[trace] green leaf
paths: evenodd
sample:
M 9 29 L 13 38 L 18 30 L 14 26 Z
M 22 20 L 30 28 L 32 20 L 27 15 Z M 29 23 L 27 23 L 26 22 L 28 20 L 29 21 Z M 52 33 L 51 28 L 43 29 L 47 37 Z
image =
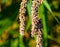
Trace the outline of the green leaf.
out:
M 8 29 L 6 28 L 9 27 L 12 21 L 11 21 L 8 19 L 3 19 L 5 20 L 0 20 L 0 34 L 1 34 L 6 30 L 4 29 Z
M 7 46 L 9 40 L 6 41 L 1 44 L 0 43 L 0 47 L 4 47 Z
M 25 47 L 23 40 L 23 36 L 21 34 L 19 37 L 19 47 Z
M 30 0 L 27 5 L 27 9 L 29 17 L 29 21 L 27 23 L 25 31 L 27 31 L 29 28 L 31 24 L 32 20 L 31 14 L 31 10 L 32 0 Z
M 0 34 L 1 34 L 11 26 L 16 19 L 17 15 L 18 15 L 19 7 L 19 3 L 15 3 L 17 4 L 13 4 L 2 11 L 0 15 Z
M 9 0 L 2 0 L 1 4 L 2 3 L 5 3 Z
M 60 24 L 59 20 L 55 17 L 47 1 L 45 0 L 43 3 L 44 6 L 49 10 L 52 15 L 50 15 L 54 18 L 56 19 L 54 20 L 58 21 L 56 22 Z
M 10 47 L 18 47 L 18 39 L 11 39 L 11 42 Z

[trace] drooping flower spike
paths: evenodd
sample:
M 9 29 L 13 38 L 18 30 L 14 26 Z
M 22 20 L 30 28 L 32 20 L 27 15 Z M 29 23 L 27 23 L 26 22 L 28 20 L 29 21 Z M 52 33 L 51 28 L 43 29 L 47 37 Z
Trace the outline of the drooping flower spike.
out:
M 20 32 L 19 30 L 20 34 L 20 35 L 24 35 L 25 23 L 25 19 L 26 7 L 27 0 L 22 0 L 19 11 L 21 13 L 19 13 L 20 25 Z
M 39 21 L 38 14 L 38 9 L 39 5 L 44 1 L 42 0 L 33 0 L 32 3 L 31 12 L 32 10 L 31 14 L 32 12 L 32 33 L 31 31 L 32 36 L 34 36 L 38 30 L 39 27 L 38 26 Z
M 42 38 L 41 25 L 40 19 L 38 17 L 38 8 L 41 3 L 42 5 L 43 0 L 33 0 L 32 3 L 31 12 L 32 10 L 31 14 L 32 12 L 32 30 L 31 34 L 33 38 L 36 34 L 37 39 L 36 37 L 36 47 L 42 47 L 42 41 L 41 43 Z

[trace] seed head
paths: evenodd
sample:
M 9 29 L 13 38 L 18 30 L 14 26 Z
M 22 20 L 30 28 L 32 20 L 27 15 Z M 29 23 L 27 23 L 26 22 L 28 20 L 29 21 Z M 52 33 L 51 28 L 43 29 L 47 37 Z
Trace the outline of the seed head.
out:
M 22 0 L 22 3 L 21 1 L 19 12 L 21 13 L 19 13 L 20 25 L 20 35 L 24 35 L 25 23 L 25 18 L 26 6 L 27 0 Z

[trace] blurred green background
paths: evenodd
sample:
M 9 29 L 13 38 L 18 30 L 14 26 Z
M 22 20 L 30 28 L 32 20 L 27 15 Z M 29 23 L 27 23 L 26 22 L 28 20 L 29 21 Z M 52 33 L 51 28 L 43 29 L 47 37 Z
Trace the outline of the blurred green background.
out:
M 31 10 L 32 0 L 29 0 L 27 4 L 26 11 L 27 9 L 26 14 L 26 20 L 25 35 L 24 36 L 20 36 L 19 33 L 19 22 L 20 24 L 19 20 L 18 16 L 19 18 L 19 11 L 21 0 L 0 0 L 0 47 L 35 47 L 36 46 L 36 42 L 35 38 L 32 38 L 30 32 L 31 34 Z M 43 37 L 42 43 L 43 41 L 43 47 L 60 47 L 60 0 L 44 0 L 44 2 L 40 5 L 38 11 L 39 9 L 38 14 L 39 18 L 43 19 L 42 20 L 42 27 L 43 25 L 42 32 L 42 37 L 43 35 L 42 39 Z

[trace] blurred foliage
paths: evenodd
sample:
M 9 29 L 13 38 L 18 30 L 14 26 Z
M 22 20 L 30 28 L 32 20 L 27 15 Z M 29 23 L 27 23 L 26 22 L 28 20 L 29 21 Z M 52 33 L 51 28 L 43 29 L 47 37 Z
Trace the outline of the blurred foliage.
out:
M 26 14 L 26 22 L 25 35 L 24 36 L 20 36 L 19 33 L 19 22 L 20 24 L 19 20 L 18 15 L 19 17 L 19 9 L 21 1 L 22 0 L 0 0 L 0 47 L 35 47 L 36 45 L 36 43 L 35 38 L 32 38 L 30 32 L 31 34 L 31 10 L 32 0 L 29 0 L 27 4 L 27 8 L 25 9 L 27 9 Z M 60 47 L 60 0 L 44 0 L 43 5 L 42 3 L 39 7 L 38 15 L 40 19 L 41 17 L 42 20 L 42 25 L 43 23 L 42 27 L 43 25 L 42 32 L 43 36 L 42 34 L 43 38 L 43 47 Z

